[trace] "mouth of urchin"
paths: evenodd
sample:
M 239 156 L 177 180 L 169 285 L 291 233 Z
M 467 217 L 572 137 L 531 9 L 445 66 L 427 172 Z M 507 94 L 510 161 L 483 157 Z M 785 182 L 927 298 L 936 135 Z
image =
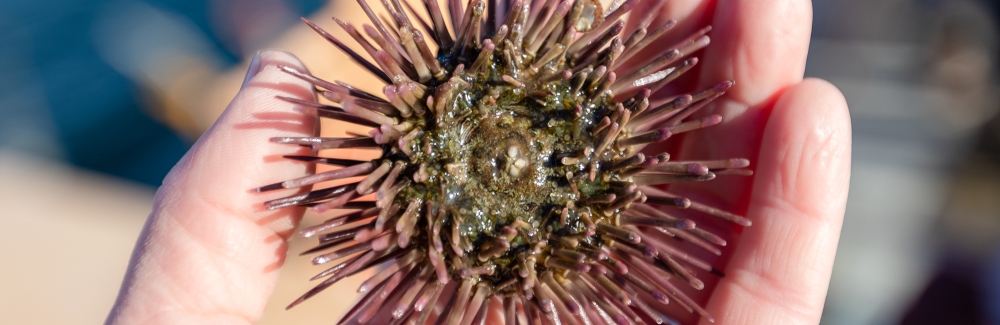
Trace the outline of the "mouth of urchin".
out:
M 367 161 L 311 156 L 285 156 L 291 159 L 343 168 L 257 188 L 262 191 L 309 186 L 328 181 L 363 176 L 359 181 L 266 202 L 268 209 L 305 205 L 320 213 L 333 209 L 350 211 L 300 231 L 301 236 L 318 238 L 319 245 L 303 254 L 316 254 L 313 264 L 337 264 L 312 278 L 323 281 L 287 307 L 293 307 L 344 278 L 375 267 L 376 271 L 358 290 L 366 295 L 339 323 L 371 323 L 380 313 L 392 323 L 482 324 L 490 301 L 501 297 L 507 324 L 602 324 L 663 323 L 672 319 L 666 304 L 712 319 L 685 291 L 705 288 L 698 274 L 723 274 L 680 244 L 719 255 L 726 240 L 669 211 L 690 210 L 748 227 L 750 220 L 665 191 L 659 185 L 713 180 L 717 175 L 749 175 L 747 159 L 673 161 L 668 153 L 646 154 L 642 149 L 679 134 L 718 124 L 722 117 L 688 118 L 734 85 L 731 80 L 688 94 L 658 100 L 649 96 L 699 63 L 688 55 L 708 45 L 707 27 L 681 41 L 642 60 L 635 55 L 652 47 L 675 23 L 672 19 L 649 29 L 664 0 L 654 0 L 649 11 L 626 14 L 643 0 L 627 0 L 606 11 L 594 0 L 471 0 L 464 9 L 461 0 L 449 0 L 445 16 L 436 0 L 423 0 L 427 22 L 406 0 L 382 0 L 388 15 L 379 19 L 364 0 L 359 0 L 372 25 L 363 25 L 367 38 L 348 22 L 336 21 L 375 60 L 374 64 L 313 23 L 305 22 L 386 84 L 382 97 L 341 82 L 329 82 L 289 67 L 282 70 L 314 84 L 332 105 L 281 97 L 296 104 L 302 112 L 373 128 L 367 136 L 336 138 L 312 137 L 278 137 L 272 142 L 308 146 L 315 150 L 380 148 L 381 157 Z

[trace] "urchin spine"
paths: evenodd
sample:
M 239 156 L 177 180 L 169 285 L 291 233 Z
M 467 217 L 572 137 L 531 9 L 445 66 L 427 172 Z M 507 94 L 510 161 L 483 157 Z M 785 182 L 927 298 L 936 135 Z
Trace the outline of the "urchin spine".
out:
M 670 161 L 670 154 L 647 155 L 641 152 L 646 146 L 722 122 L 719 115 L 688 119 L 734 85 L 732 80 L 664 101 L 649 96 L 699 63 L 696 58 L 684 58 L 710 44 L 707 27 L 649 59 L 628 61 L 675 25 L 672 19 L 649 31 L 654 13 L 665 0 L 654 0 L 651 12 L 626 14 L 641 1 L 628 0 L 605 13 L 599 3 L 586 0 L 536 0 L 448 2 L 446 17 L 435 0 L 423 0 L 429 22 L 417 15 L 408 1 L 382 0 L 389 17 L 379 18 L 364 0 L 358 1 L 373 25 L 363 25 L 364 36 L 351 23 L 335 20 L 362 47 L 373 63 L 312 22 L 306 24 L 386 84 L 380 97 L 342 82 L 330 82 L 286 66 L 282 70 L 317 86 L 321 96 L 337 106 L 282 97 L 304 113 L 373 128 L 367 136 L 338 138 L 308 137 L 275 137 L 271 142 L 325 149 L 376 148 L 383 152 L 377 160 L 361 161 L 315 156 L 288 156 L 295 160 L 344 168 L 259 187 L 258 192 L 307 186 L 362 175 L 359 181 L 265 202 L 268 209 L 305 205 L 319 212 L 338 209 L 351 211 L 300 231 L 302 237 L 318 237 L 319 245 L 303 254 L 331 251 L 312 258 L 315 265 L 344 260 L 313 278 L 325 280 L 290 305 L 289 309 L 350 275 L 377 266 L 382 268 L 360 286 L 365 297 L 340 321 L 370 322 L 385 307 L 395 322 L 425 323 L 439 302 L 447 303 L 437 322 L 445 324 L 480 323 L 491 296 L 502 296 L 508 325 L 517 321 L 579 323 L 661 322 L 668 314 L 662 307 L 671 300 L 684 309 L 712 319 L 700 306 L 674 285 L 678 282 L 700 291 L 705 286 L 696 273 L 722 274 L 705 261 L 683 251 L 673 240 L 685 241 L 719 256 L 726 240 L 698 227 L 693 220 L 666 213 L 653 205 L 693 211 L 746 226 L 750 220 L 653 187 L 664 184 L 712 180 L 718 175 L 750 175 L 748 160 Z M 637 20 L 637 27 L 625 36 L 626 21 Z M 446 18 L 456 32 L 449 33 Z

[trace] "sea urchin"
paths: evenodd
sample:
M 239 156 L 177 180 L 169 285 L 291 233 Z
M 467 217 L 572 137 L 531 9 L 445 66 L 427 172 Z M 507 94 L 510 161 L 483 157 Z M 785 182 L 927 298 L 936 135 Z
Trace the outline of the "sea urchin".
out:
M 336 138 L 314 137 L 276 137 L 272 142 L 308 146 L 313 149 L 378 148 L 382 156 L 370 161 L 308 156 L 285 157 L 316 164 L 339 165 L 343 168 L 261 187 L 257 191 L 303 187 L 327 181 L 362 176 L 358 181 L 266 202 L 268 209 L 306 205 L 320 212 L 335 209 L 349 211 L 301 231 L 303 237 L 318 237 L 319 245 L 305 253 L 314 255 L 313 264 L 339 263 L 313 278 L 322 282 L 290 305 L 295 306 L 346 277 L 374 267 L 378 269 L 358 290 L 366 295 L 340 322 L 368 324 L 381 312 L 394 323 L 482 324 L 489 301 L 501 297 L 507 324 L 606 324 L 662 323 L 669 318 L 662 305 L 669 303 L 711 319 L 679 286 L 703 289 L 698 273 L 722 274 L 704 261 L 680 248 L 678 240 L 717 254 L 726 240 L 660 208 L 692 210 L 746 226 L 748 219 L 667 192 L 656 185 L 713 180 L 718 174 L 749 175 L 747 159 L 672 161 L 668 153 L 644 154 L 644 146 L 721 122 L 719 115 L 687 119 L 733 85 L 729 80 L 700 91 L 660 100 L 649 96 L 696 65 L 698 60 L 686 56 L 708 45 L 710 28 L 703 28 L 674 46 L 641 60 L 638 52 L 663 46 L 650 46 L 676 24 L 671 20 L 649 29 L 664 0 L 649 0 L 649 11 L 628 13 L 643 0 L 627 0 L 606 10 L 596 0 L 471 0 L 463 10 L 462 0 L 448 0 L 446 17 L 436 0 L 423 0 L 426 20 L 405 0 L 381 0 L 389 16 L 378 17 L 364 0 L 358 0 L 373 25 L 362 26 L 367 38 L 348 22 L 335 20 L 374 60 L 374 64 L 316 25 L 304 22 L 387 84 L 381 97 L 341 82 L 329 82 L 286 66 L 281 69 L 318 86 L 320 95 L 338 106 L 285 98 L 307 113 L 373 128 L 368 136 Z

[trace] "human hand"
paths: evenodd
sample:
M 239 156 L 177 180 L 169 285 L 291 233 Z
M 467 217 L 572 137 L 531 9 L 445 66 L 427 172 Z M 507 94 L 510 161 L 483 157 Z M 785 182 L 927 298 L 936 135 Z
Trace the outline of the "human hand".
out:
M 738 240 L 730 240 L 732 257 L 723 271 L 728 275 L 718 282 L 707 301 L 707 308 L 720 324 L 818 323 L 828 283 L 845 204 L 850 160 L 850 128 L 844 100 L 837 90 L 823 81 L 802 80 L 812 12 L 807 1 L 667 2 L 668 16 L 682 22 L 678 30 L 712 23 L 713 44 L 703 53 L 701 75 L 689 81 L 706 85 L 721 80 L 736 80 L 740 83 L 715 103 L 715 112 L 724 115 L 725 123 L 688 136 L 679 157 L 694 158 L 748 157 L 757 171 L 753 178 L 718 181 L 713 184 L 683 188 L 678 190 L 746 214 L 755 224 L 744 230 Z M 278 52 L 263 52 L 251 68 L 244 86 L 223 115 L 173 170 L 158 193 L 153 211 L 140 238 L 118 300 L 107 322 L 112 323 L 254 323 L 260 318 L 286 253 L 286 240 L 298 226 L 303 209 L 262 210 L 260 202 L 293 194 L 293 190 L 252 194 L 250 188 L 311 173 L 304 165 L 277 159 L 284 154 L 304 154 L 300 148 L 264 145 L 271 136 L 315 136 L 315 121 L 292 111 L 292 105 L 273 98 L 279 95 L 311 100 L 314 96 L 311 86 L 276 69 L 278 64 L 305 69 L 293 56 Z M 711 146 L 694 146 L 712 138 Z
M 290 146 L 267 145 L 270 137 L 281 135 L 316 136 L 318 123 L 314 118 L 292 111 L 293 105 L 275 98 L 279 96 L 316 100 L 312 85 L 278 70 L 277 65 L 306 69 L 296 57 L 285 52 L 263 51 L 252 62 L 241 89 L 222 115 L 170 172 L 157 192 L 152 211 L 139 238 L 117 301 L 107 320 L 107 324 L 252 324 L 258 321 L 273 290 L 287 250 L 287 240 L 296 229 L 304 212 L 303 208 L 267 210 L 261 205 L 262 201 L 295 194 L 296 190 L 259 193 L 250 190 L 264 183 L 304 176 L 313 172 L 306 165 L 282 159 L 282 155 L 309 154 L 309 149 Z
M 678 157 L 685 159 L 748 157 L 755 172 L 753 177 L 733 177 L 671 189 L 745 215 L 754 223 L 745 228 L 724 254 L 731 256 L 724 268 L 725 277 L 705 290 L 711 293 L 706 304 L 707 311 L 716 318 L 716 324 L 818 324 L 827 292 L 845 209 L 850 175 L 851 127 L 846 103 L 840 91 L 824 80 L 803 79 L 812 21 L 811 2 L 802 0 L 762 0 L 758 1 L 668 1 L 664 10 L 690 30 L 709 24 L 713 25 L 712 43 L 702 55 L 703 69 L 694 82 L 701 88 L 722 80 L 736 80 L 737 84 L 715 103 L 714 113 L 723 115 L 723 123 L 692 134 L 684 139 Z

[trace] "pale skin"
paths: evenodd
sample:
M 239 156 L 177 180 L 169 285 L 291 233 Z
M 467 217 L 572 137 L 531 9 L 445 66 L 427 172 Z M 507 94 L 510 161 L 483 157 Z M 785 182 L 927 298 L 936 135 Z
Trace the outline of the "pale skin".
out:
M 842 94 L 825 80 L 803 79 L 812 15 L 809 0 L 682 1 L 668 1 L 665 10 L 687 30 L 712 23 L 712 45 L 699 55 L 704 63 L 691 81 L 705 86 L 723 80 L 737 80 L 737 84 L 711 108 L 725 118 L 722 124 L 686 137 L 677 157 L 750 157 L 755 176 L 716 185 L 682 189 L 746 215 L 754 224 L 729 244 L 733 255 L 705 305 L 718 324 L 817 324 L 823 309 L 844 213 L 850 172 L 851 130 L 849 114 Z M 305 153 L 300 148 L 268 144 L 271 136 L 311 136 L 317 134 L 317 121 L 294 112 L 293 105 L 273 98 L 278 95 L 312 100 L 315 95 L 310 85 L 278 70 L 277 64 L 306 69 L 292 54 L 265 50 L 248 73 L 244 85 L 216 123 L 197 142 L 165 179 L 136 247 L 117 301 L 108 318 L 108 324 L 249 324 L 260 320 L 287 253 L 286 242 L 301 221 L 304 209 L 264 210 L 260 202 L 293 194 L 294 190 L 259 193 L 249 191 L 258 186 L 310 174 L 308 166 L 280 159 L 280 155 Z

